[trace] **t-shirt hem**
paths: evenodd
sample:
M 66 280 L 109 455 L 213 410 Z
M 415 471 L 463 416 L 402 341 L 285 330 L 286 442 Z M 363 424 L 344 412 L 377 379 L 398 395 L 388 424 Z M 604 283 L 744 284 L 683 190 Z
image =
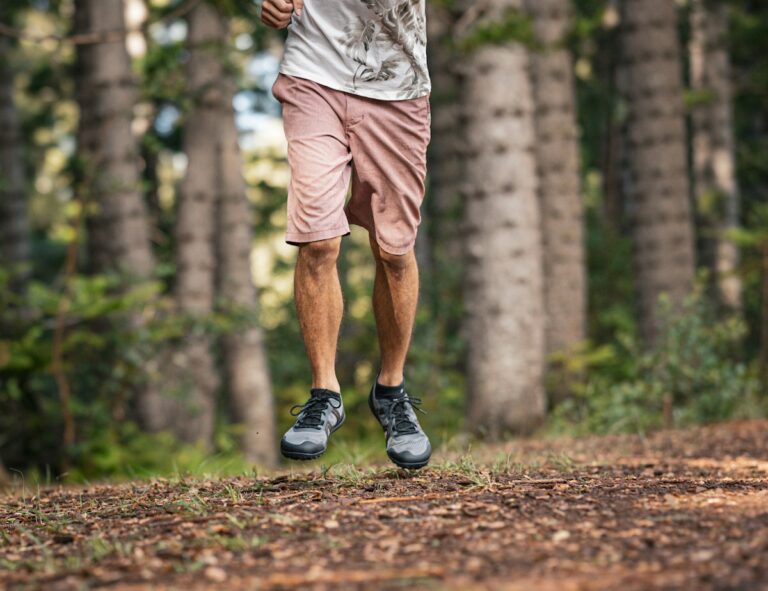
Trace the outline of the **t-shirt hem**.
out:
M 334 79 L 324 77 L 314 72 L 309 73 L 281 65 L 279 69 L 280 73 L 309 80 L 338 91 L 373 99 L 390 101 L 405 100 L 411 100 L 429 95 L 431 91 L 431 87 L 427 87 L 426 91 L 416 95 L 405 98 L 399 96 L 400 90 L 386 92 L 362 89 L 357 89 L 353 90 Z

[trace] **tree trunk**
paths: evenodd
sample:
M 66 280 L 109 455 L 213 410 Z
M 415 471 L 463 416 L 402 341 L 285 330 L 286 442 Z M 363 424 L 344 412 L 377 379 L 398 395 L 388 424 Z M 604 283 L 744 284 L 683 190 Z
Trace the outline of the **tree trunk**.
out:
M 0 458 L 0 491 L 10 486 L 14 482 L 9 472 L 5 468 Z
M 622 159 L 623 143 L 622 124 L 619 112 L 620 99 L 618 85 L 618 74 L 620 63 L 618 52 L 619 44 L 618 25 L 620 21 L 618 4 L 620 0 L 610 0 L 604 12 L 601 36 L 601 48 L 598 52 L 598 77 L 604 80 L 606 85 L 606 101 L 608 106 L 602 115 L 603 119 L 600 150 L 600 169 L 602 177 L 603 202 L 601 211 L 603 227 L 609 232 L 618 235 L 624 227 L 624 206 L 622 175 Z
M 176 229 L 176 276 L 175 295 L 178 311 L 197 324 L 213 312 L 216 257 L 215 232 L 219 192 L 222 113 L 229 113 L 229 93 L 221 85 L 221 57 L 217 49 L 226 32 L 214 9 L 202 2 L 189 15 L 187 78 L 191 107 L 186 115 L 183 133 L 182 148 L 188 159 L 186 174 L 178 192 Z M 201 443 L 209 449 L 213 443 L 216 392 L 219 386 L 219 380 L 211 350 L 212 339 L 205 327 L 197 327 L 189 332 L 177 346 L 173 356 L 173 379 L 176 391 L 174 397 L 164 401 L 163 421 L 154 425 L 157 430 L 169 429 L 185 442 Z
M 768 391 L 768 240 L 763 239 L 760 243 L 759 248 L 760 261 L 761 299 L 760 330 L 760 349 L 758 361 L 758 371 L 763 391 Z
M 432 107 L 432 138 L 429 151 L 429 183 L 427 209 L 427 232 L 432 258 L 433 275 L 423 285 L 433 316 L 439 358 L 446 359 L 447 341 L 456 337 L 460 329 L 460 317 L 457 312 L 460 308 L 462 240 L 459 231 L 461 211 L 460 188 L 461 175 L 458 148 L 460 137 L 458 118 L 458 83 L 455 59 L 456 53 L 451 44 L 456 15 L 448 6 L 440 3 L 427 2 L 427 26 L 429 59 L 432 83 L 431 103 Z
M 252 244 L 252 215 L 247 197 L 232 100 L 235 87 L 234 80 L 223 67 L 219 66 L 220 88 L 226 92 L 222 108 L 214 114 L 219 117 L 218 158 L 220 200 L 216 233 L 218 241 L 218 289 L 219 301 L 225 308 L 252 313 L 254 317 L 257 310 L 257 293 L 252 279 L 250 259 Z M 225 335 L 223 339 L 224 366 L 228 391 L 235 422 L 243 426 L 242 450 L 248 460 L 264 465 L 274 465 L 277 458 L 274 407 L 270 373 L 262 330 L 253 318 L 244 329 Z M 221 36 L 217 41 L 219 47 L 224 48 L 226 41 L 227 25 L 222 16 L 214 14 L 209 17 L 219 19 Z
M 140 177 L 138 151 L 131 129 L 132 113 L 137 95 L 129 56 L 122 38 L 110 42 L 77 45 L 77 101 L 80 108 L 79 149 L 83 162 L 88 202 L 96 208 L 89 220 L 89 251 L 91 266 L 97 271 L 119 271 L 141 279 L 148 278 L 153 270 L 154 259 L 150 243 L 146 209 L 140 189 Z M 122 29 L 124 25 L 122 0 L 76 0 L 75 24 L 77 32 L 102 32 Z
M 466 55 L 462 65 L 461 106 L 465 213 L 462 233 L 465 252 L 464 292 L 465 310 L 465 330 L 468 342 L 467 373 L 468 399 L 468 428 L 496 437 L 505 431 L 526 432 L 536 427 L 544 416 L 546 403 L 543 385 L 545 321 L 543 299 L 543 272 L 540 215 L 537 196 L 538 182 L 534 150 L 535 132 L 533 94 L 529 73 L 529 55 L 525 47 L 513 40 L 500 44 L 487 44 Z M 504 18 L 507 9 L 520 10 L 523 0 L 493 0 L 475 26 L 481 26 Z M 469 3 L 464 18 L 475 11 Z
M 541 207 L 544 272 L 544 290 L 546 317 L 546 351 L 549 359 L 554 354 L 568 353 L 585 339 L 587 302 L 584 223 L 585 219 L 581 191 L 579 144 L 572 59 L 563 45 L 571 23 L 569 0 L 526 0 L 528 9 L 533 17 L 536 36 L 545 49 L 531 56 L 537 132 L 536 151 L 539 179 L 539 196 Z M 553 389 L 561 399 L 569 389 L 568 380 L 578 376 L 567 376 L 556 362 L 551 366 L 558 381 Z
M 77 45 L 76 96 L 80 112 L 78 135 L 78 149 L 82 162 L 84 202 L 89 214 L 87 218 L 89 262 L 92 270 L 98 272 L 118 272 L 126 274 L 130 279 L 151 280 L 155 262 L 150 237 L 148 213 L 141 190 L 141 177 L 137 142 L 132 132 L 133 110 L 137 94 L 129 55 L 122 39 L 116 39 L 105 43 Z M 124 29 L 124 8 L 122 0 L 75 0 L 75 27 L 77 32 L 104 32 Z M 161 420 L 162 398 L 156 364 L 152 359 L 148 366 L 148 381 L 136 393 L 140 422 L 148 429 Z M 136 313 L 126 321 L 136 329 L 143 321 Z M 146 409 L 153 409 L 149 417 Z
M 448 260 L 453 263 L 461 256 L 461 241 L 457 234 L 460 202 L 458 184 L 461 176 L 457 146 L 460 140 L 458 121 L 459 106 L 457 102 L 458 91 L 455 53 L 450 44 L 455 17 L 445 5 L 428 3 L 428 45 L 432 84 L 431 102 L 432 106 L 432 137 L 429 156 L 430 172 L 429 176 L 430 208 L 432 215 L 430 227 L 433 238 L 433 250 L 444 266 Z
M 25 195 L 25 178 L 22 135 L 20 122 L 13 95 L 15 77 L 11 67 L 11 56 L 12 44 L 9 38 L 0 36 L 0 264 L 12 268 L 13 274 L 9 288 L 18 293 L 23 293 L 29 273 L 30 249 L 27 210 Z M 12 480 L 0 458 L 0 489 L 10 485 Z M 3 16 L 6 12 L 0 11 Z
M 727 46 L 728 22 L 728 7 L 701 0 L 692 0 L 690 54 L 691 86 L 700 96 L 700 103 L 695 105 L 692 115 L 693 147 L 693 165 L 696 201 L 699 216 L 700 238 L 700 251 L 705 265 L 710 268 L 718 299 L 727 309 L 736 310 L 741 309 L 742 287 L 737 271 L 739 263 L 739 248 L 726 234 L 739 226 L 740 202 L 736 178 L 730 61 Z
M 658 307 L 659 296 L 666 294 L 673 306 L 679 305 L 690 290 L 694 276 L 694 252 L 686 146 L 686 134 L 676 8 L 673 0 L 622 0 L 622 86 L 626 99 L 628 112 L 625 147 L 626 165 L 626 195 L 629 221 L 631 225 L 640 309 L 640 331 L 646 343 L 653 344 L 662 328 Z
M 12 46 L 9 38 L 0 36 L 0 262 L 13 268 L 15 277 L 11 287 L 19 291 L 23 290 L 23 283 L 29 271 L 28 267 L 30 256 L 30 248 L 25 190 L 25 177 L 23 151 L 23 145 L 19 115 L 14 102 L 13 91 L 14 77 L 11 67 L 10 57 Z

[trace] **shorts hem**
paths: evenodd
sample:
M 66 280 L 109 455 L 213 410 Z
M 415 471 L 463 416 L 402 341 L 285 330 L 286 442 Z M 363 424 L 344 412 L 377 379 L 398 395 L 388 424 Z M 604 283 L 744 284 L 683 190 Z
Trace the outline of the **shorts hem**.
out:
M 397 256 L 401 256 L 406 254 L 415 248 L 415 239 L 406 245 L 404 246 L 392 246 L 382 241 L 377 235 L 374 229 L 362 222 L 355 219 L 350 218 L 349 223 L 363 228 L 368 231 L 369 235 L 373 236 L 377 244 L 387 253 Z
M 340 227 L 304 233 L 296 232 L 286 232 L 285 237 L 285 242 L 289 244 L 296 245 L 327 239 L 349 235 L 350 231 L 348 226 L 338 226 Z

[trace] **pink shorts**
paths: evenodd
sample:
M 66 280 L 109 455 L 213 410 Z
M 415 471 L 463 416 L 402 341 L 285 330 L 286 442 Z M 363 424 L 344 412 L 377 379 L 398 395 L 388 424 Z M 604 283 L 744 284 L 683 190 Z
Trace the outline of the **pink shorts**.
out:
M 282 105 L 291 177 L 288 192 L 286 241 L 294 245 L 350 234 L 350 223 L 366 228 L 382 249 L 393 254 L 405 254 L 413 248 L 420 220 L 420 206 L 424 198 L 427 148 L 430 140 L 430 97 L 394 101 L 378 100 L 338 91 L 306 79 L 280 74 L 272 88 L 273 95 Z M 345 206 L 351 177 L 353 194 Z

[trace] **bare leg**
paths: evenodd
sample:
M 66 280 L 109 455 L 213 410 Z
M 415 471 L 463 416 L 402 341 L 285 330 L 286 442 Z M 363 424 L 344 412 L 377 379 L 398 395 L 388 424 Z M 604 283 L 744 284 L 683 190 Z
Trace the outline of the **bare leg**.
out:
M 341 237 L 302 244 L 299 249 L 294 279 L 294 296 L 303 338 L 311 366 L 313 388 L 324 388 L 337 392 L 341 390 L 335 371 L 335 364 L 338 336 L 343 313 L 343 298 L 336 265 L 341 245 Z
M 403 371 L 412 333 L 418 301 L 419 287 L 419 276 L 416 258 L 413 250 L 404 255 L 393 255 L 381 249 L 373 238 L 369 238 L 376 263 L 376 271 L 373 298 L 373 305 L 381 356 L 379 383 L 383 385 L 398 385 L 404 380 Z

